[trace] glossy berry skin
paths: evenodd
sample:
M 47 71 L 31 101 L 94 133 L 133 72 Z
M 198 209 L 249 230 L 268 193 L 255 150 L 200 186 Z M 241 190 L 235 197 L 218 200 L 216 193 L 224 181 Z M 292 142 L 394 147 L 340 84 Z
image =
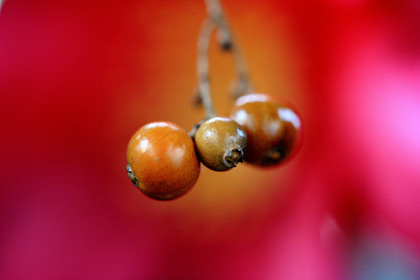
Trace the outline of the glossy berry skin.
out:
M 238 98 L 232 111 L 231 118 L 238 122 L 246 131 L 248 139 L 247 149 L 244 158 L 245 161 L 260 166 L 271 166 L 279 164 L 292 157 L 297 151 L 300 145 L 301 139 L 301 120 L 294 110 L 278 103 L 269 96 L 265 94 L 250 94 Z
M 167 122 L 153 122 L 142 127 L 134 134 L 129 142 L 127 152 L 127 166 L 128 176 L 132 181 L 145 195 L 158 200 L 170 200 L 178 197 L 190 190 L 197 180 L 200 172 L 200 165 L 196 155 L 193 141 L 188 135 L 185 130 L 174 124 Z
M 247 140 L 245 132 L 241 126 L 238 123 L 231 119 L 223 117 L 214 117 L 202 123 L 196 133 L 194 138 L 198 155 L 202 163 L 207 167 L 215 171 L 226 171 L 236 166 L 238 162 L 242 162 L 242 159 Z

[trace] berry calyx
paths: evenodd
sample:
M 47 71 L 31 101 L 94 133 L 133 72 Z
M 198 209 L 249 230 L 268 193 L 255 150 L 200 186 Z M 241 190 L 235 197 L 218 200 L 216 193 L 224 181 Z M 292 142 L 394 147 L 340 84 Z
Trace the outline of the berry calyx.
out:
M 265 94 L 254 94 L 245 95 L 238 98 L 232 111 L 231 117 L 243 127 L 247 134 L 248 140 L 247 149 L 244 158 L 245 161 L 260 166 L 270 166 L 279 164 L 292 157 L 297 151 L 300 145 L 302 136 L 301 120 L 297 113 L 289 107 L 285 105 L 281 105 L 269 96 Z
M 194 138 L 196 146 L 197 153 L 202 163 L 207 167 L 215 171 L 225 171 L 233 168 L 242 160 L 247 141 L 246 134 L 242 127 L 238 123 L 231 119 L 223 117 L 214 117 L 202 123 L 195 134 Z
M 197 180 L 200 172 L 200 165 L 196 155 L 193 141 L 188 135 L 184 129 L 172 123 L 166 122 L 153 122 L 142 127 L 134 134 L 129 142 L 127 152 L 127 169 L 128 175 L 131 180 L 145 195 L 158 200 L 170 200 L 178 197 L 190 190 Z

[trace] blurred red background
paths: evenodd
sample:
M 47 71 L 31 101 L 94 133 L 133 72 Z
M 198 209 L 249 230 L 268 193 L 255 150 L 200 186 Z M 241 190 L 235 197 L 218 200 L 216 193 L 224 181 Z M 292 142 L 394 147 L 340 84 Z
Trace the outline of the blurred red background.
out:
M 200 26 L 206 15 L 202 1 L 70 1 L 8 0 L 3 4 L 0 16 L 0 279 L 419 279 L 420 273 L 420 5 L 417 0 L 395 0 L 223 1 L 224 6 L 247 58 L 253 80 L 259 90 L 290 101 L 301 111 L 305 129 L 304 144 L 298 156 L 286 166 L 265 170 L 243 164 L 230 172 L 218 173 L 203 168 L 198 183 L 185 197 L 169 202 L 154 201 L 142 195 L 130 182 L 125 171 L 125 154 L 128 140 L 137 129 L 148 122 L 163 120 L 177 123 L 188 130 L 204 116 L 204 111 L 191 105 L 195 86 L 196 41 Z M 219 52 L 214 42 L 210 50 L 212 87 L 217 111 L 226 116 L 233 102 L 228 96 L 229 83 L 234 76 L 231 56 Z

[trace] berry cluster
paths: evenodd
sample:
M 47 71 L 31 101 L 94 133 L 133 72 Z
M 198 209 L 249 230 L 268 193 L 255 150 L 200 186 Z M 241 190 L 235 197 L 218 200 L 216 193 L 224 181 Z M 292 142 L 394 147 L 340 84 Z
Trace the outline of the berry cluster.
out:
M 217 171 L 224 171 L 232 169 L 240 162 L 244 161 L 258 166 L 270 166 L 279 164 L 296 153 L 301 137 L 301 122 L 299 116 L 289 107 L 281 105 L 265 94 L 248 94 L 237 99 L 230 118 L 224 117 L 213 117 L 201 123 L 192 137 L 182 128 L 172 123 L 166 122 L 156 122 L 145 125 L 134 134 L 129 143 L 127 153 L 127 170 L 129 178 L 143 193 L 152 198 L 160 200 L 169 200 L 181 196 L 191 189 L 199 177 L 200 169 L 200 162 L 209 169 Z
M 268 95 L 256 93 L 249 80 L 246 65 L 237 44 L 234 40 L 221 7 L 217 0 L 206 1 L 209 17 L 205 20 L 199 37 L 197 66 L 199 83 L 198 88 L 201 103 L 206 108 L 207 116 L 189 133 L 177 125 L 169 122 L 153 122 L 142 127 L 134 134 L 129 142 L 127 152 L 127 170 L 129 178 L 145 195 L 158 200 L 171 200 L 183 195 L 193 187 L 199 176 L 201 163 L 208 168 L 215 171 L 226 171 L 232 169 L 239 163 L 244 161 L 257 166 L 265 167 L 277 165 L 292 157 L 297 152 L 301 139 L 301 120 L 294 110 L 288 106 L 279 103 Z M 232 51 L 237 72 L 237 85 L 233 93 L 236 100 L 229 117 L 220 117 L 215 114 L 210 93 L 208 73 L 208 46 L 212 32 L 216 26 L 224 39 L 219 42 L 223 51 Z

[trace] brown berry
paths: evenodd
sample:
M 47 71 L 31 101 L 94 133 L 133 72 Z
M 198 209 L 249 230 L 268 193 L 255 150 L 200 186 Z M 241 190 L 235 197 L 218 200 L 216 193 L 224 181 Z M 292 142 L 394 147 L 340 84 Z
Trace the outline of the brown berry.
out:
M 283 162 L 287 159 L 292 157 L 297 151 L 301 141 L 301 119 L 292 109 L 287 106 L 278 103 L 266 94 L 250 94 L 238 98 L 230 116 L 243 127 L 247 134 L 248 141 L 247 148 L 244 158 L 245 161 L 256 165 L 265 166 L 275 165 Z
M 190 190 L 197 180 L 200 172 L 200 165 L 196 155 L 193 141 L 188 135 L 185 130 L 174 124 L 167 122 L 154 122 L 141 127 L 132 137 L 128 145 L 127 154 L 127 168 L 128 176 L 132 181 L 145 195 L 158 200 L 170 200 L 178 197 Z
M 194 137 L 198 156 L 205 166 L 216 171 L 226 171 L 236 166 L 238 162 L 242 162 L 242 159 L 247 141 L 245 132 L 238 123 L 231 119 L 223 117 L 214 117 L 201 124 Z

